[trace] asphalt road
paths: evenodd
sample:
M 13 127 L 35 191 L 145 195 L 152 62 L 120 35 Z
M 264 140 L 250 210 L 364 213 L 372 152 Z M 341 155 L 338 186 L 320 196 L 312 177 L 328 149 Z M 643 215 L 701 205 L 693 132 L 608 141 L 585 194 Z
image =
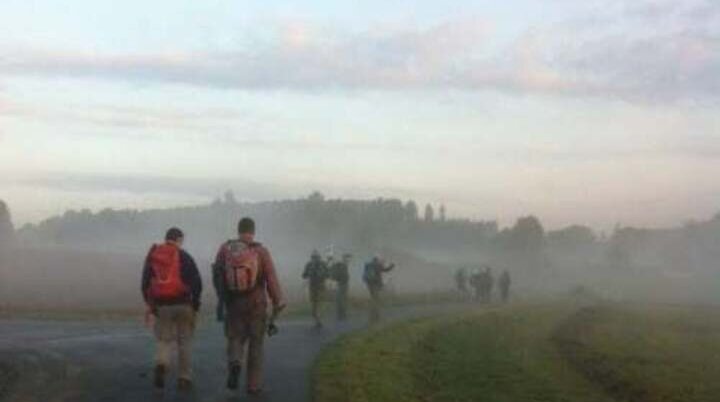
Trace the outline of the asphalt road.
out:
M 226 376 L 225 343 L 221 325 L 213 322 L 204 322 L 198 326 L 194 350 L 195 390 L 190 394 L 178 394 L 174 388 L 174 377 L 170 378 L 165 392 L 157 392 L 151 387 L 153 346 L 152 334 L 139 323 L 110 321 L 106 322 L 81 322 L 14 320 L 0 320 L 0 361 L 11 365 L 20 377 L 3 401 L 69 401 L 106 402 L 173 401 L 239 401 L 248 400 L 263 401 L 304 402 L 310 400 L 310 370 L 315 358 L 322 348 L 342 334 L 365 327 L 366 321 L 362 316 L 343 323 L 329 322 L 323 330 L 315 330 L 308 319 L 296 319 L 279 322 L 281 330 L 279 336 L 266 340 L 265 393 L 258 397 L 248 397 L 242 392 L 231 393 L 224 388 Z M 418 308 L 394 310 L 388 314 L 388 321 L 409 317 L 436 314 L 448 310 L 448 306 L 434 308 Z

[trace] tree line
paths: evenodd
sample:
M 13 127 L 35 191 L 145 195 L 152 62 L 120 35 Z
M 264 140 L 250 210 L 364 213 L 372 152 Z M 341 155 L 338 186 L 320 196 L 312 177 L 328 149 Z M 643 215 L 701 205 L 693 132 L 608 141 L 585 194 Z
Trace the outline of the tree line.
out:
M 324 246 L 369 253 L 379 249 L 397 249 L 431 259 L 438 256 L 459 256 L 468 260 L 482 258 L 501 260 L 517 266 L 540 267 L 552 265 L 555 259 L 577 256 L 590 264 L 600 264 L 621 269 L 666 264 L 687 269 L 704 269 L 720 255 L 720 214 L 705 222 L 693 222 L 677 228 L 663 229 L 647 229 L 618 226 L 609 237 L 599 236 L 588 226 L 576 225 L 547 232 L 539 218 L 531 215 L 521 217 L 510 227 L 500 228 L 495 220 L 475 221 L 467 219 L 448 219 L 446 206 L 437 207 L 426 205 L 421 218 L 417 202 L 381 198 L 370 200 L 327 199 L 318 191 L 299 199 L 259 202 L 241 202 L 229 191 L 225 196 L 205 205 L 152 210 L 106 209 L 98 212 L 70 210 L 63 214 L 14 230 L 7 206 L 0 202 L 0 247 L 13 243 L 29 246 L 40 244 L 55 247 L 99 250 L 123 253 L 138 253 L 158 238 L 168 226 L 177 225 L 188 229 L 190 243 L 201 253 L 211 254 L 215 246 L 234 233 L 237 218 L 244 215 L 254 216 L 261 225 L 262 237 L 276 249 L 287 250 L 300 256 L 312 249 Z

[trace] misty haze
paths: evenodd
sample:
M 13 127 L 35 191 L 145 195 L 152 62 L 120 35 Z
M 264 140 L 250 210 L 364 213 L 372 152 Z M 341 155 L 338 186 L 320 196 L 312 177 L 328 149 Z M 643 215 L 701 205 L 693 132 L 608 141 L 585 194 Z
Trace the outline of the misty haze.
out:
M 720 184 L 720 5 L 710 0 L 508 1 L 329 2 L 137 1 L 8 1 L 0 7 L 0 401 L 194 401 L 375 402 L 420 401 L 717 402 L 720 398 Z

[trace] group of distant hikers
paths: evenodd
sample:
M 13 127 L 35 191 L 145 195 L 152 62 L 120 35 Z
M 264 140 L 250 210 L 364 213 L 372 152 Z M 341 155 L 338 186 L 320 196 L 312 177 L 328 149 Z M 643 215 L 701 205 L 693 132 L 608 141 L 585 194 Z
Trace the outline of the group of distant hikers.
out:
M 279 332 L 274 322 L 286 305 L 270 251 L 255 239 L 256 226 L 252 218 L 241 218 L 238 224 L 238 237 L 221 244 L 212 267 L 213 283 L 218 298 L 217 319 L 224 322 L 227 344 L 226 355 L 228 367 L 227 389 L 238 390 L 243 361 L 247 368 L 246 388 L 249 395 L 262 394 L 263 347 L 265 336 L 272 336 Z M 153 245 L 147 255 L 143 269 L 141 289 L 148 311 L 148 318 L 154 319 L 153 328 L 157 343 L 153 381 L 155 388 L 163 389 L 170 364 L 172 348 L 176 348 L 178 356 L 178 390 L 189 391 L 193 388 L 191 356 L 192 341 L 203 288 L 201 276 L 193 257 L 182 248 L 185 235 L 179 228 L 172 228 L 167 231 L 164 243 Z M 351 254 L 344 254 L 341 260 L 323 259 L 318 252 L 313 252 L 311 259 L 305 267 L 302 277 L 308 281 L 312 312 L 317 327 L 322 327 L 318 305 L 325 293 L 327 279 L 337 282 L 336 302 L 338 319 L 343 320 L 347 315 Z M 380 314 L 381 294 L 384 286 L 383 275 L 394 268 L 394 264 L 386 264 L 380 256 L 376 256 L 364 266 L 363 279 L 371 296 L 370 319 L 376 321 Z
M 493 275 L 492 270 L 488 265 L 481 268 L 477 268 L 470 270 L 463 268 L 458 269 L 455 274 L 456 288 L 463 298 L 472 298 L 477 301 L 483 303 L 488 304 L 492 302 L 492 295 L 495 284 L 495 279 Z M 500 300 L 504 303 L 508 302 L 510 294 L 511 280 L 510 273 L 506 270 L 501 275 L 497 283 L 500 293 Z
M 337 261 L 331 256 L 326 259 L 322 258 L 316 249 L 312 254 L 310 260 L 306 265 L 302 275 L 303 279 L 307 280 L 312 314 L 316 328 L 323 327 L 320 311 L 320 304 L 324 301 L 327 291 L 327 281 L 331 280 L 337 283 L 335 298 L 337 317 L 339 321 L 346 320 L 349 292 L 350 273 L 349 266 L 352 258 L 352 254 L 344 254 L 341 260 Z M 380 256 L 375 256 L 364 267 L 363 280 L 370 294 L 370 322 L 376 322 L 380 317 L 381 295 L 384 286 L 383 275 L 395 268 L 394 264 L 386 264 Z

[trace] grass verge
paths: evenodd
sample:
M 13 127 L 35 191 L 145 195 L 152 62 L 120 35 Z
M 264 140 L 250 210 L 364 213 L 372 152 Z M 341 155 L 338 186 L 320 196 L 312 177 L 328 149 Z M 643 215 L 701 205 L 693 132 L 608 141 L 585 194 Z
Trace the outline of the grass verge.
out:
M 589 379 L 603 387 L 608 394 L 618 399 L 636 402 L 712 402 L 720 400 L 720 331 L 720 317 L 716 307 L 638 306 L 631 307 L 606 306 L 582 309 L 558 328 L 554 340 L 562 354 L 575 368 Z
M 505 402 L 528 401 L 566 401 L 605 402 L 609 400 L 603 392 L 570 367 L 550 341 L 556 325 L 570 315 L 572 310 L 555 306 L 541 307 L 516 307 L 494 311 L 483 311 L 451 317 L 424 319 L 372 329 L 363 333 L 347 336 L 322 353 L 313 371 L 313 397 L 316 402 L 345 401 L 349 402 L 472 401 Z

